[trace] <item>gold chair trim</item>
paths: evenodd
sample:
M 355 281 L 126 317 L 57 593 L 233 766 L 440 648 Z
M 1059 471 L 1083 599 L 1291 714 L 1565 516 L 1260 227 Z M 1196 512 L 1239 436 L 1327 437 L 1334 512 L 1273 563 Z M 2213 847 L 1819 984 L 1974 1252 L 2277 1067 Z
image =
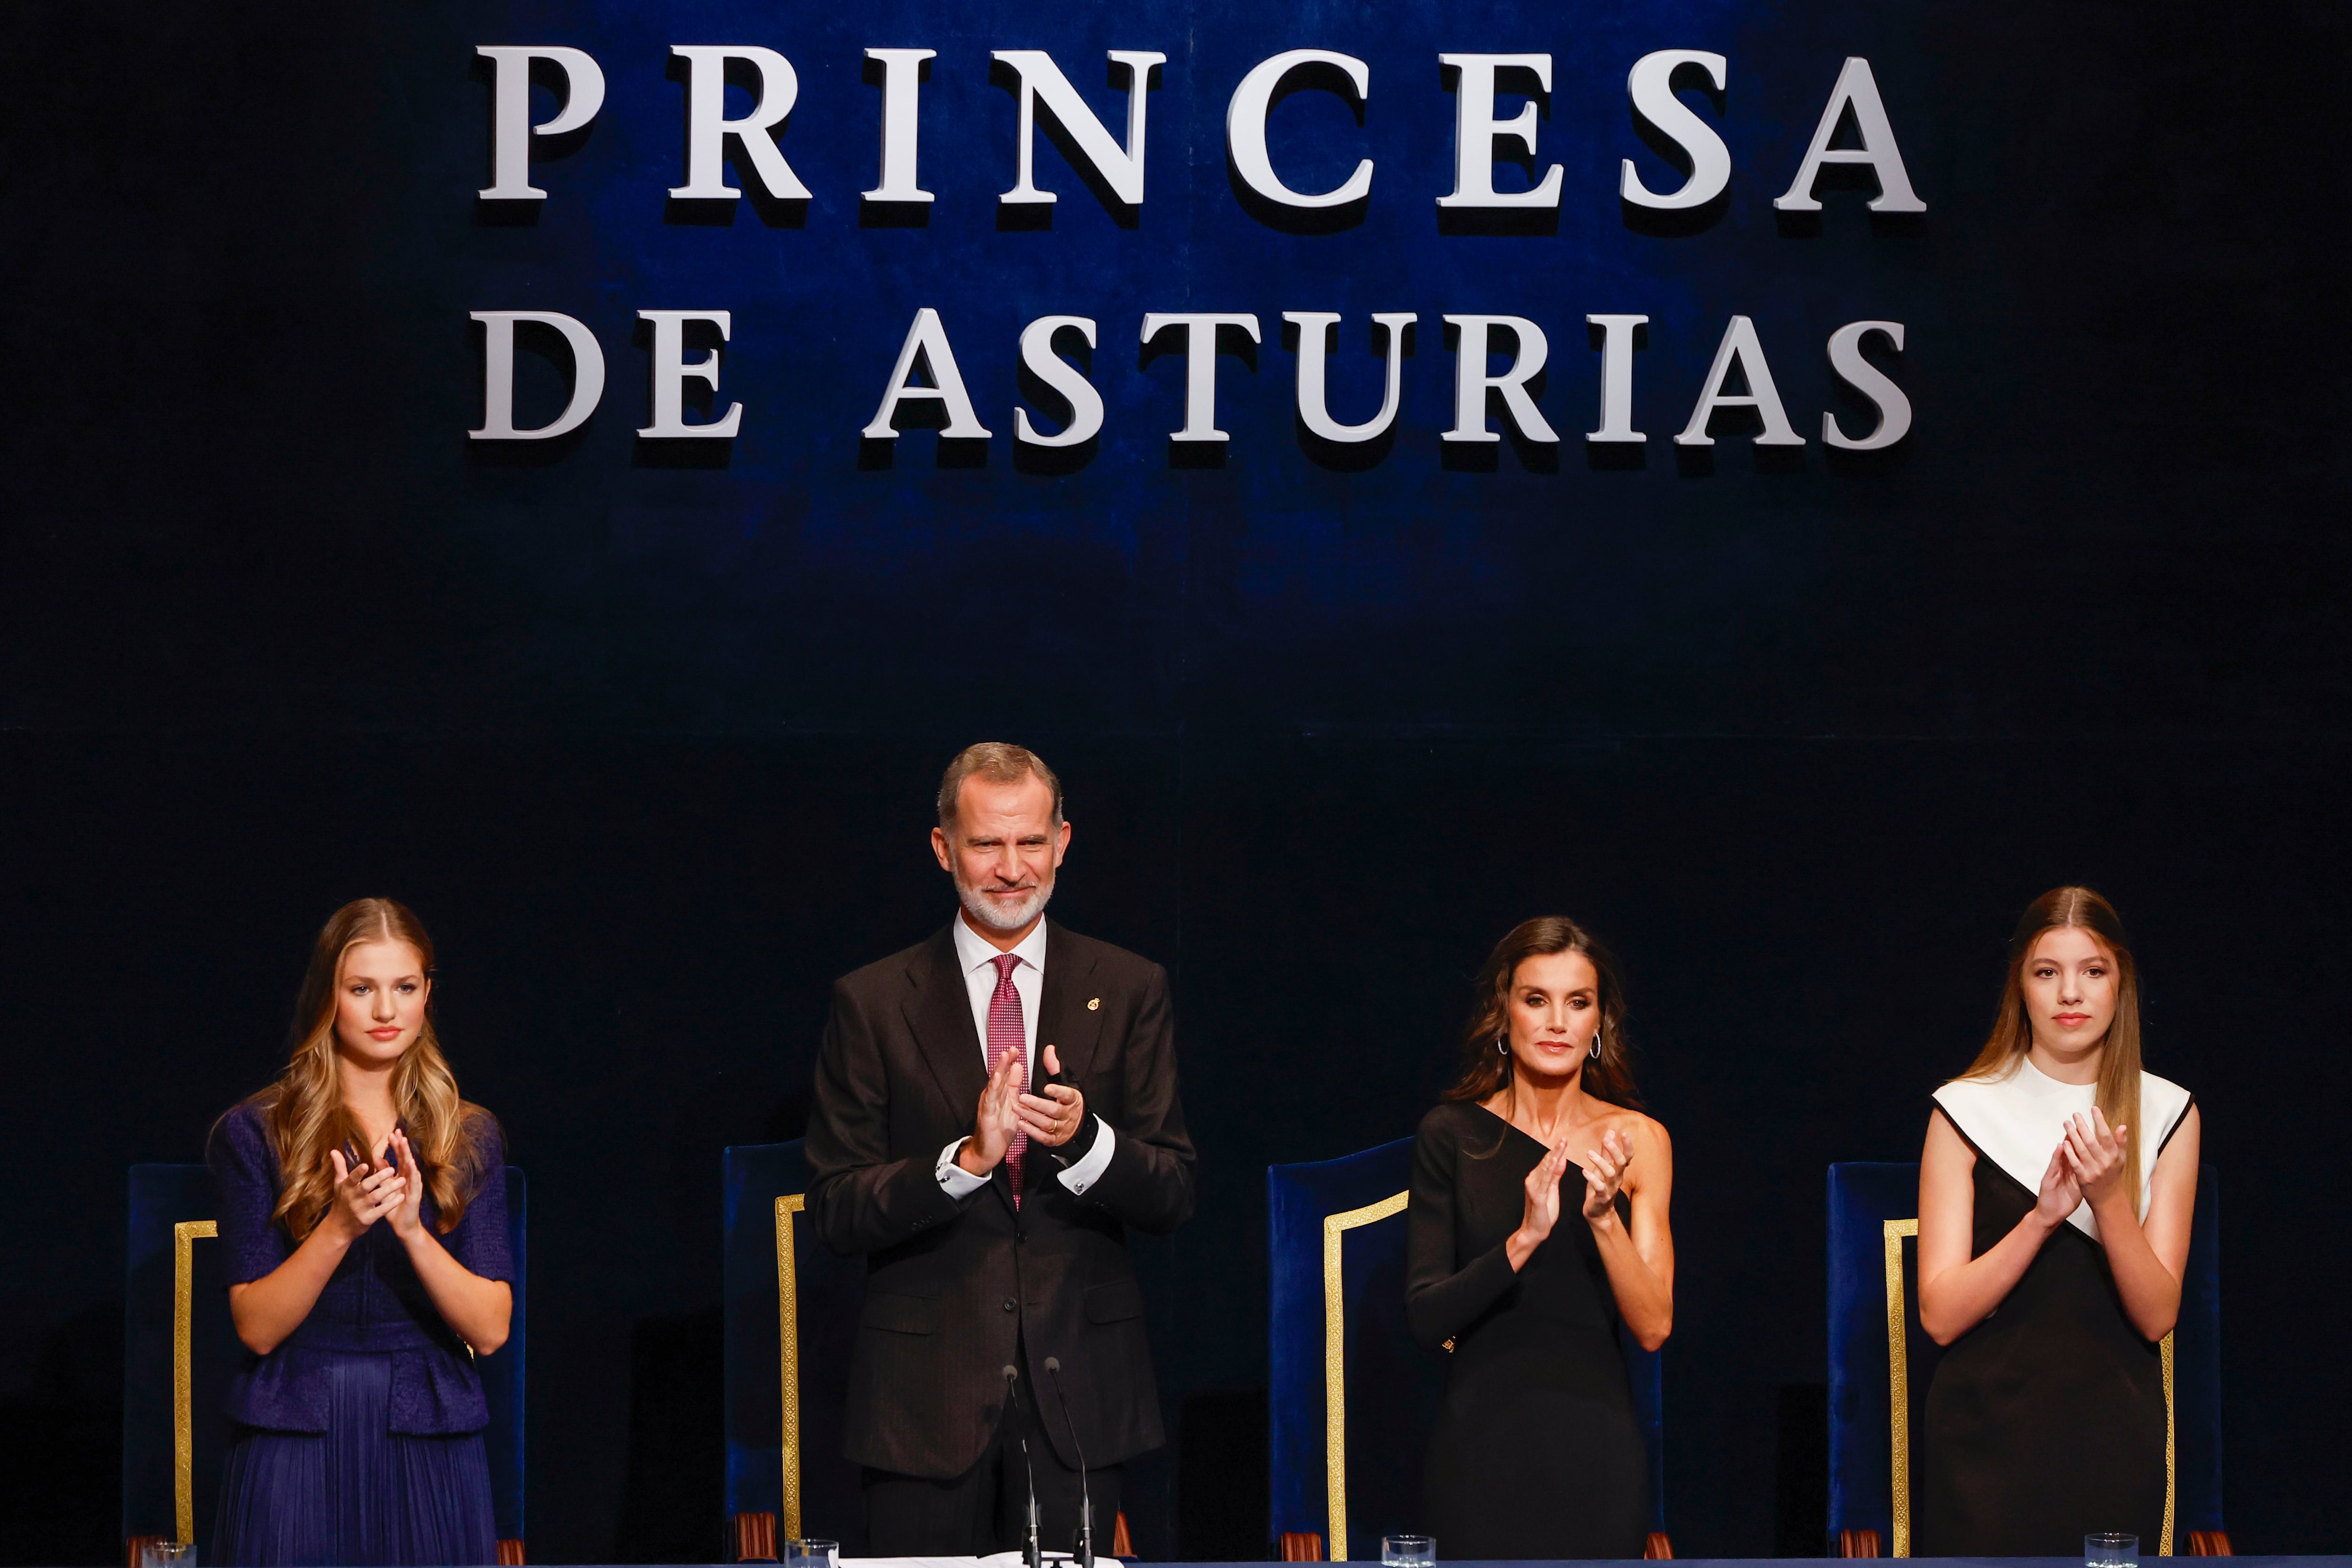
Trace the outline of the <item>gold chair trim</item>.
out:
M 1892 1513 L 1893 1529 L 1891 1554 L 1898 1559 L 1910 1556 L 1909 1433 L 1907 1364 L 1907 1312 L 1902 1264 L 1902 1239 L 1917 1237 L 1918 1222 L 1916 1218 L 1888 1220 L 1884 1223 L 1890 1378 Z M 2176 1436 L 2174 1394 L 2174 1335 L 2168 1332 L 2159 1343 L 2166 1406 L 2166 1489 L 2162 1531 L 2156 1554 L 2172 1556 L 2176 1503 Z
M 796 1280 L 792 1215 L 805 1210 L 805 1194 L 780 1196 L 775 1200 L 776 1254 L 778 1284 L 781 1386 L 781 1541 L 801 1540 L 801 1450 Z
M 194 1543 L 193 1387 L 194 1240 L 218 1237 L 216 1221 L 180 1221 L 174 1224 L 173 1409 L 174 1496 L 176 1541 L 183 1545 Z
M 1347 1230 L 1380 1221 L 1406 1209 L 1410 1193 L 1401 1192 L 1371 1205 L 1326 1216 L 1323 1221 L 1323 1266 L 1325 1305 L 1325 1361 L 1327 1415 L 1327 1496 L 1328 1517 L 1328 1558 L 1340 1563 L 1348 1558 L 1345 1435 L 1345 1339 L 1342 1235 Z
M 1907 1366 L 1907 1314 L 1902 1261 L 1902 1239 L 1917 1235 L 1917 1219 L 1886 1220 L 1884 1225 L 1891 1413 L 1892 1556 L 1901 1558 L 1909 1556 L 1910 1520 L 1909 1499 L 1909 1423 Z
M 2174 1334 L 2168 1332 L 2159 1343 L 2166 1399 L 2167 1425 L 2166 1463 L 2167 1483 L 2164 1518 L 2158 1555 L 2172 1556 L 2175 1519 L 2175 1418 L 2174 1397 Z

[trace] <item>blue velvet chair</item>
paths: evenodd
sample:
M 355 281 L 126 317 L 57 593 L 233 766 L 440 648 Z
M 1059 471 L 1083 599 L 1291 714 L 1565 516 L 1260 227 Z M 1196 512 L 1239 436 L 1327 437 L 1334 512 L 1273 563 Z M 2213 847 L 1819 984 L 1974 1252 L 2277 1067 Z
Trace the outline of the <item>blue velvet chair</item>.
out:
M 1406 1138 L 1336 1160 L 1267 1167 L 1270 1272 L 1270 1522 L 1284 1561 L 1321 1561 L 1375 1557 L 1381 1535 L 1419 1530 L 1423 1449 L 1444 1385 L 1444 1354 L 1425 1352 L 1412 1340 L 1404 1312 L 1405 1210 L 1412 1140 Z M 1622 1339 L 1637 1413 L 1648 1441 L 1654 1511 L 1646 1556 L 1672 1556 L 1664 1525 L 1661 1358 Z
M 864 1555 L 865 1533 L 856 1469 L 842 1454 L 848 1367 L 864 1288 L 864 1260 L 837 1258 L 817 1240 L 803 1211 L 808 1183 L 801 1140 L 729 1148 L 723 1154 L 723 1366 L 726 1453 L 725 1506 L 730 1548 L 737 1561 L 773 1560 L 781 1541 L 808 1537 L 837 1540 L 845 1555 Z
M 142 1544 L 161 1540 L 198 1543 L 200 1561 L 209 1542 L 224 1455 L 232 1434 L 223 1408 L 240 1354 L 228 1310 L 226 1282 L 216 1249 L 216 1199 L 207 1168 L 203 1165 L 140 1165 L 130 1168 L 125 1311 L 122 1523 L 127 1562 L 135 1568 Z M 509 1338 L 500 1351 L 479 1364 L 492 1417 L 486 1437 L 501 1563 L 524 1563 L 524 1419 L 528 1186 L 521 1169 L 505 1169 L 511 1242 L 518 1274 Z
M 1828 1173 L 1830 1490 L 1829 1544 L 1843 1556 L 1910 1555 L 1909 1474 L 1915 1428 L 1940 1351 L 1917 1325 L 1916 1253 L 1918 1166 L 1912 1163 L 1832 1164 Z M 2179 1540 L 2196 1555 L 2230 1555 L 2222 1512 L 2221 1444 L 2218 1175 L 2210 1165 L 2201 1167 L 2179 1320 L 2165 1349 L 2173 1430 L 2172 1479 L 2168 1510 L 2170 1540 L 2145 1544 L 2167 1555 Z
M 477 1362 L 490 1416 L 485 1436 L 501 1565 L 517 1568 L 525 1562 L 525 1475 L 529 1188 L 524 1170 L 509 1165 L 504 1171 L 509 1214 L 509 1237 L 515 1274 L 509 1337 L 496 1354 Z

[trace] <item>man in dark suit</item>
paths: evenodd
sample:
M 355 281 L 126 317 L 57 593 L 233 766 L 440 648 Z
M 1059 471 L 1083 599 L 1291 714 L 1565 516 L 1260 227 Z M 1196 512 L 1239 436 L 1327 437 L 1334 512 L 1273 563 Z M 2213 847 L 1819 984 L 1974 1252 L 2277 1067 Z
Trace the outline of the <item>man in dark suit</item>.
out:
M 1195 1158 L 1180 1104 L 1166 973 L 1157 964 L 1043 919 L 1070 837 L 1057 778 L 1021 747 L 984 742 L 959 755 L 942 779 L 932 845 L 962 904 L 951 925 L 923 943 L 837 980 L 819 1060 L 807 1145 L 813 1221 L 828 1247 L 868 1257 L 867 1289 L 850 1372 L 846 1456 L 861 1465 L 870 1552 L 880 1557 L 986 1553 L 1022 1544 L 1032 1471 L 1049 1550 L 1067 1549 L 1077 1529 L 1081 1455 L 1089 1470 L 1099 1549 L 1108 1552 L 1123 1461 L 1163 1442 L 1140 1289 L 1125 1241 L 1127 1228 L 1162 1235 L 1191 1214 Z

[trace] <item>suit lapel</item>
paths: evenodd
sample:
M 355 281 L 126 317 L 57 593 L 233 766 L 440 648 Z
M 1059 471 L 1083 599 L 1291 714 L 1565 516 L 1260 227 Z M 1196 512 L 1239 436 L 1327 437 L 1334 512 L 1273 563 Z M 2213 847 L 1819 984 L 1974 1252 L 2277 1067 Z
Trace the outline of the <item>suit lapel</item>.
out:
M 1100 998 L 1092 988 L 1094 965 L 1091 953 L 1074 941 L 1066 931 L 1049 919 L 1036 1040 L 1041 1078 L 1045 1046 L 1054 1044 L 1066 1080 L 1077 1083 L 1090 1068 L 1099 1033 L 1100 1009 L 1087 1008 L 1087 1001 Z
M 908 967 L 909 993 L 904 1003 L 905 1018 L 949 1107 L 952 1123 L 968 1132 L 986 1081 L 982 1049 L 972 1020 L 968 992 L 957 961 L 950 928 L 942 928 Z

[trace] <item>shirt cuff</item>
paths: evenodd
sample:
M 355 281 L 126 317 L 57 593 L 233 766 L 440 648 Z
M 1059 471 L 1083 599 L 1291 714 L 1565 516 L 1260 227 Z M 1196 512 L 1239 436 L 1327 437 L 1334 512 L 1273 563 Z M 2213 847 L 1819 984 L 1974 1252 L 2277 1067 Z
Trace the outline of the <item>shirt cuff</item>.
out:
M 1093 1146 L 1085 1156 L 1059 1174 L 1057 1180 L 1075 1195 L 1084 1195 L 1101 1176 L 1108 1164 L 1115 1147 L 1115 1134 L 1098 1114 L 1095 1119 L 1099 1126 Z
M 961 1200 L 988 1185 L 989 1177 L 971 1174 L 957 1164 L 957 1155 L 967 1139 L 960 1137 L 944 1146 L 935 1169 L 935 1176 L 942 1191 L 952 1199 Z

